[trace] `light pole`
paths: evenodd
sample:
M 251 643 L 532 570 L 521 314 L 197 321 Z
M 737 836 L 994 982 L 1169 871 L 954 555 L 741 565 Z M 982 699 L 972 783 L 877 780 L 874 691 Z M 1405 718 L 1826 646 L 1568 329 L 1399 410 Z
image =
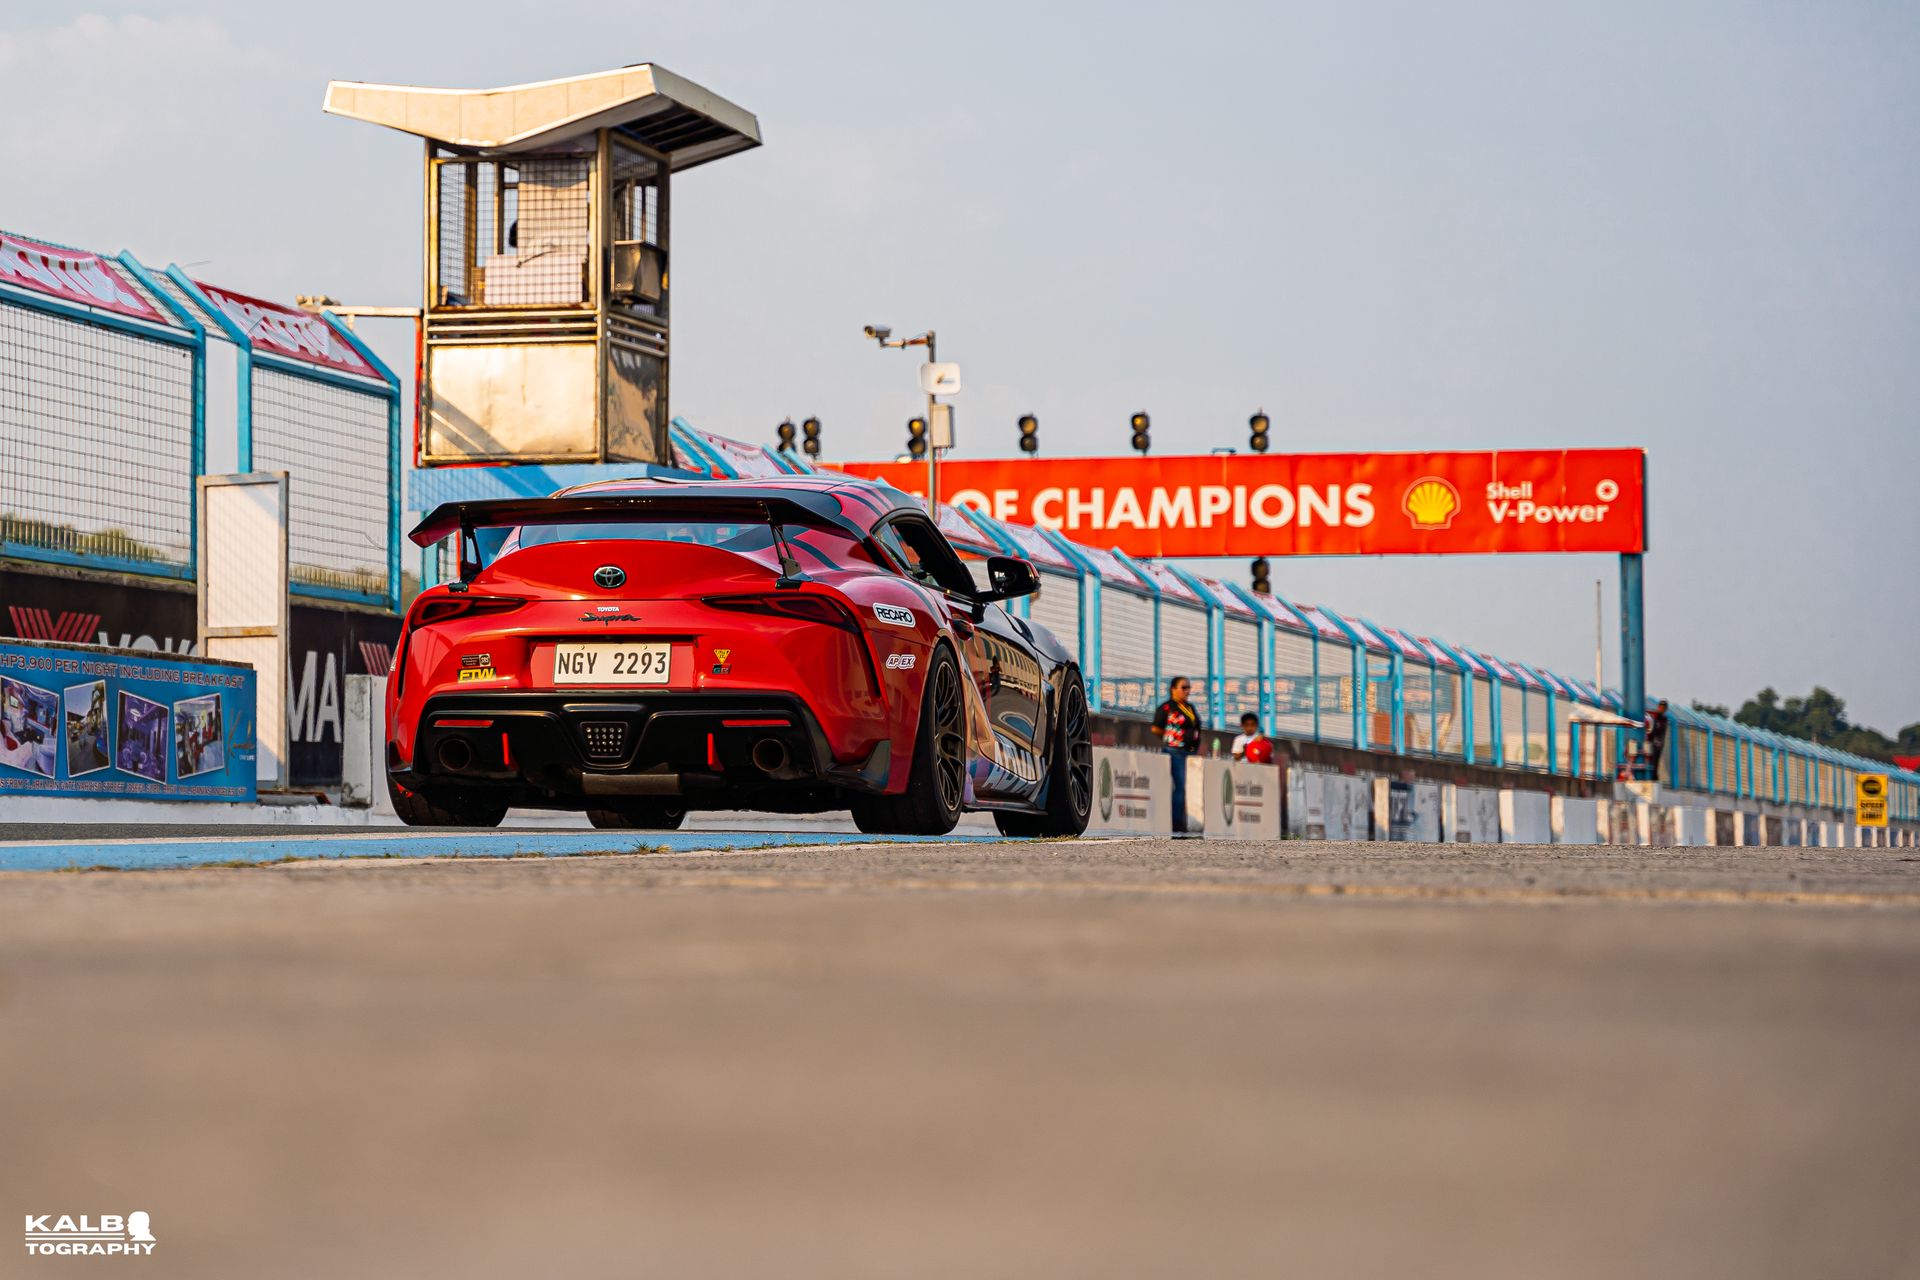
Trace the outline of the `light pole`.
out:
M 914 346 L 924 346 L 927 352 L 926 363 L 932 364 L 936 362 L 935 332 L 931 329 L 914 338 L 892 339 L 890 325 L 866 325 L 863 331 L 866 336 L 875 340 L 880 347 L 902 349 Z M 936 397 L 930 391 L 927 396 L 927 419 L 929 434 L 927 454 L 928 464 L 928 486 L 927 501 L 929 514 L 937 517 L 938 491 L 937 469 L 939 450 L 932 437 L 931 430 L 935 417 Z

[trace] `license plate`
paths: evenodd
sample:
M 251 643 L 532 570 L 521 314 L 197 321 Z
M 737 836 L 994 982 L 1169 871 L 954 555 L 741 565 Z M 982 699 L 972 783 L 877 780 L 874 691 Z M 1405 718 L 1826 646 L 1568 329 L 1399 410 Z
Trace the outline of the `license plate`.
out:
M 631 685 L 664 685 L 669 681 L 671 645 L 667 643 L 595 642 L 591 643 L 561 643 L 555 646 L 553 682 L 556 686 L 571 685 L 618 686 Z

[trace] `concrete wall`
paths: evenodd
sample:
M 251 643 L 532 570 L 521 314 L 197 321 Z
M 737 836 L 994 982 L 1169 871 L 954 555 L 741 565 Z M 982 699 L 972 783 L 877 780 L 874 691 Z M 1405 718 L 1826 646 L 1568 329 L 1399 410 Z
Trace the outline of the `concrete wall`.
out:
M 1496 789 L 1449 785 L 1443 793 L 1443 837 L 1458 842 L 1497 842 L 1501 839 L 1500 806 L 1501 792 Z
M 1605 837 L 1601 827 L 1601 803 L 1593 799 L 1555 795 L 1550 800 L 1550 822 L 1553 839 L 1556 844 L 1589 845 L 1604 843 Z
M 1308 840 L 1365 840 L 1371 838 L 1372 779 L 1297 767 L 1290 771 L 1289 835 Z
M 1544 791 L 1502 791 L 1500 799 L 1501 839 L 1504 843 L 1548 844 L 1552 841 L 1550 798 Z
M 1436 842 L 1442 838 L 1443 822 L 1441 784 L 1429 782 L 1409 782 L 1397 779 L 1377 778 L 1373 780 L 1373 821 L 1375 837 L 1397 841 Z

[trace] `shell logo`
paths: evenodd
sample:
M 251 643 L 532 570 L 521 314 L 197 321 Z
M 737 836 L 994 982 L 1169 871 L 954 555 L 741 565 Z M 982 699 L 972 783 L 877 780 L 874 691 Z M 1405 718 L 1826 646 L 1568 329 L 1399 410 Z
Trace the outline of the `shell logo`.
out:
M 1429 476 L 1421 478 L 1409 487 L 1403 500 L 1403 507 L 1415 528 L 1424 530 L 1447 529 L 1460 508 L 1458 492 L 1451 483 L 1442 478 Z

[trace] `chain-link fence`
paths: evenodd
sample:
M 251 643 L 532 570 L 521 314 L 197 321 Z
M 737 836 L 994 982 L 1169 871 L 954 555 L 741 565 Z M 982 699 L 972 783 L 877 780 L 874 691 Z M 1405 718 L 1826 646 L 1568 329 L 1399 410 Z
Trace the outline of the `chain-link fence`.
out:
M 0 537 L 7 554 L 178 576 L 192 565 L 193 493 L 195 433 L 194 351 L 181 334 L 169 341 L 0 299 Z
M 344 347 L 318 343 L 310 363 L 294 338 L 337 336 L 319 316 L 200 285 L 176 268 L 156 272 L 124 254 L 117 258 L 6 237 L 14 254 L 40 254 L 41 271 L 0 273 L 0 479 L 0 555 L 143 575 L 188 578 L 195 574 L 195 478 L 211 465 L 218 470 L 285 470 L 291 474 L 291 576 L 296 593 L 381 604 L 393 601 L 397 382 L 357 345 L 351 355 L 362 376 L 348 376 L 322 364 L 341 361 Z
M 385 395 L 266 367 L 255 367 L 252 386 L 253 463 L 256 470 L 289 472 L 289 577 L 296 591 L 384 599 L 389 589 L 389 406 Z
M 591 159 L 583 157 L 509 161 L 440 158 L 434 167 L 438 198 L 436 223 L 435 296 L 437 306 L 538 307 L 577 306 L 590 301 Z M 657 204 L 648 201 L 644 184 L 631 184 L 622 216 L 645 227 L 650 216 L 657 221 Z

